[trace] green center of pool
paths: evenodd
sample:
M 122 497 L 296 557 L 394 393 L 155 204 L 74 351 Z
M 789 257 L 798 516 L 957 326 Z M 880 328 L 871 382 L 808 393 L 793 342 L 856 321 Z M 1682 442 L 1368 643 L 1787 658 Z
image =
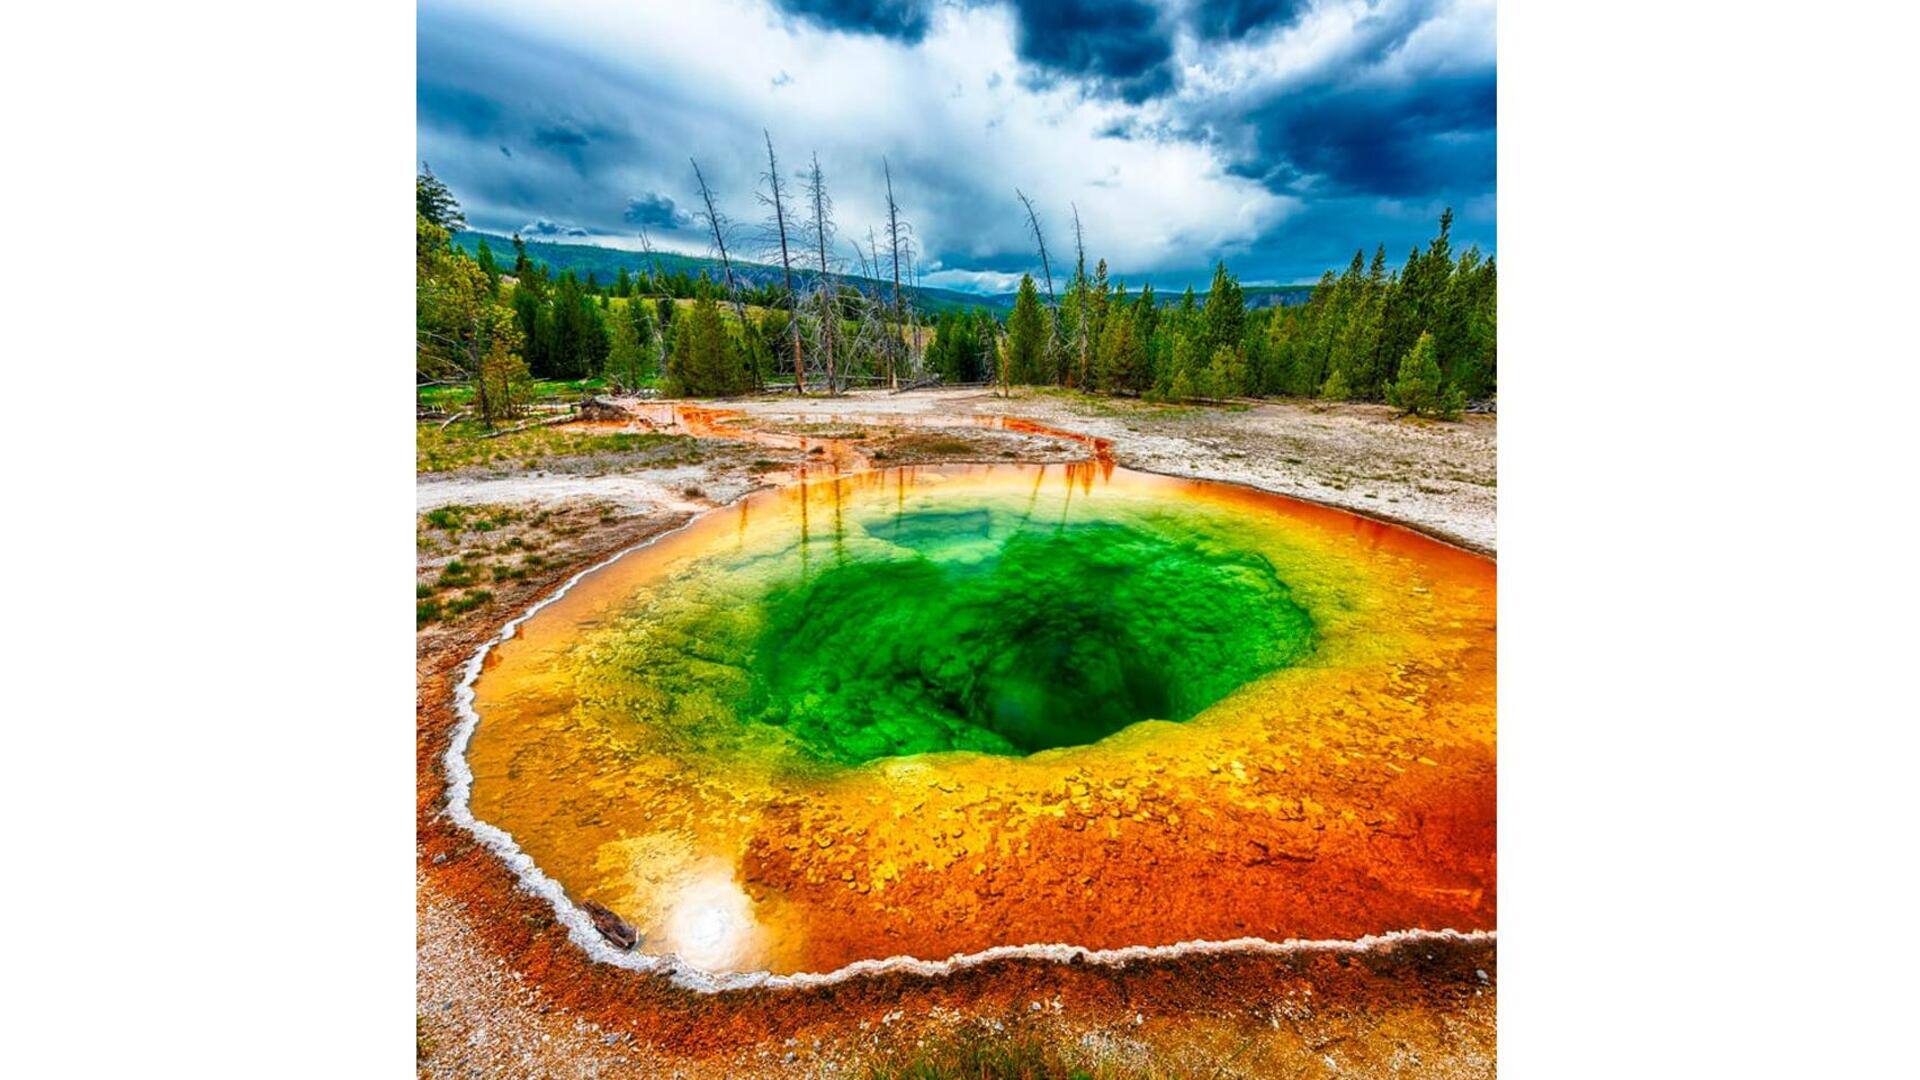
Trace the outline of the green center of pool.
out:
M 909 511 L 868 527 L 885 557 L 844 560 L 767 589 L 745 662 L 746 688 L 738 716 L 784 730 L 807 756 L 848 766 L 884 757 L 951 750 L 1015 755 L 1090 743 L 1141 720 L 1185 721 L 1259 675 L 1294 663 L 1310 649 L 1313 623 L 1265 558 L 1219 534 L 1173 519 L 1075 521 L 1041 528 L 1014 527 L 989 508 Z

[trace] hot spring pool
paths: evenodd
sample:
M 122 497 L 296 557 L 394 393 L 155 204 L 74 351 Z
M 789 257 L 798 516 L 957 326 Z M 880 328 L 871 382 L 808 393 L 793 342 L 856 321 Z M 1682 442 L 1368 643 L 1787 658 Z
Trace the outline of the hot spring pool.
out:
M 1494 571 L 1492 562 L 1376 521 L 1276 496 L 1094 465 L 914 467 L 820 480 L 748 497 L 584 576 L 489 653 L 472 689 L 471 813 L 499 830 L 572 900 L 610 908 L 645 935 L 639 950 L 694 973 L 827 971 L 896 954 L 935 959 L 1002 946 L 1063 943 L 1098 949 L 1241 938 L 1347 938 L 1408 928 L 1490 929 L 1494 915 Z

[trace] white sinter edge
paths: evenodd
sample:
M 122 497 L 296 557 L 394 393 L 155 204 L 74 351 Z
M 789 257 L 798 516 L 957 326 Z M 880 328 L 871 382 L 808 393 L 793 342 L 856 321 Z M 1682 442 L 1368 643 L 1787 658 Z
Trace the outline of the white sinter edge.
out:
M 539 868 L 508 832 L 473 816 L 470 800 L 474 776 L 464 755 L 479 722 L 473 686 L 491 649 L 514 636 L 520 625 L 571 590 L 579 581 L 628 555 L 689 527 L 696 518 L 620 551 L 572 576 L 557 590 L 508 622 L 467 661 L 453 695 L 458 722 L 444 759 L 448 778 L 448 815 L 511 868 L 521 888 L 548 901 L 573 942 L 595 961 L 643 973 L 665 974 L 676 987 L 706 993 L 757 988 L 807 988 L 825 986 L 864 976 L 887 974 L 934 976 L 1008 959 L 1030 959 L 1064 963 L 1079 962 L 1112 966 L 1196 955 L 1330 953 L 1360 954 L 1416 942 L 1494 942 L 1498 932 L 1410 929 L 1348 939 L 1274 941 L 1257 937 L 1100 949 L 1064 944 L 1007 945 L 935 961 L 903 956 L 858 961 L 825 973 L 711 972 L 697 968 L 673 954 L 650 954 L 618 950 L 602 938 L 588 915 L 571 901 L 562 886 Z

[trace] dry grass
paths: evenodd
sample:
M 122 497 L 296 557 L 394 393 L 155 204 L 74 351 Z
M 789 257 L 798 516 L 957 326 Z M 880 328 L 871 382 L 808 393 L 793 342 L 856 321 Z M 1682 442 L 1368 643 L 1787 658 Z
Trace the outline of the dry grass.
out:
M 416 430 L 416 468 L 418 473 L 444 472 L 467 467 L 534 467 L 540 460 L 557 457 L 644 456 L 650 465 L 672 465 L 698 461 L 699 453 L 690 437 L 650 432 L 607 432 L 538 427 L 489 438 L 479 422 L 462 421 L 441 429 L 437 424 L 423 423 Z

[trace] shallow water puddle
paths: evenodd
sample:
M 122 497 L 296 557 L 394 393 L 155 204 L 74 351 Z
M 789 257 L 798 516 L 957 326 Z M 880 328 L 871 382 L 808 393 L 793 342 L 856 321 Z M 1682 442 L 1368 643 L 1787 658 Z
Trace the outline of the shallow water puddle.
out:
M 1006 945 L 1064 943 L 1099 948 L 1238 938 L 1348 938 L 1400 929 L 1485 929 L 1494 926 L 1494 568 L 1491 562 L 1395 527 L 1307 503 L 1222 485 L 1129 472 L 1099 460 L 1071 465 L 930 466 L 817 478 L 746 498 L 586 576 L 494 650 L 474 688 L 479 723 L 469 747 L 474 815 L 505 830 L 574 900 L 607 906 L 643 933 L 642 952 L 671 953 L 701 971 L 828 971 L 859 960 L 904 955 L 935 959 Z

